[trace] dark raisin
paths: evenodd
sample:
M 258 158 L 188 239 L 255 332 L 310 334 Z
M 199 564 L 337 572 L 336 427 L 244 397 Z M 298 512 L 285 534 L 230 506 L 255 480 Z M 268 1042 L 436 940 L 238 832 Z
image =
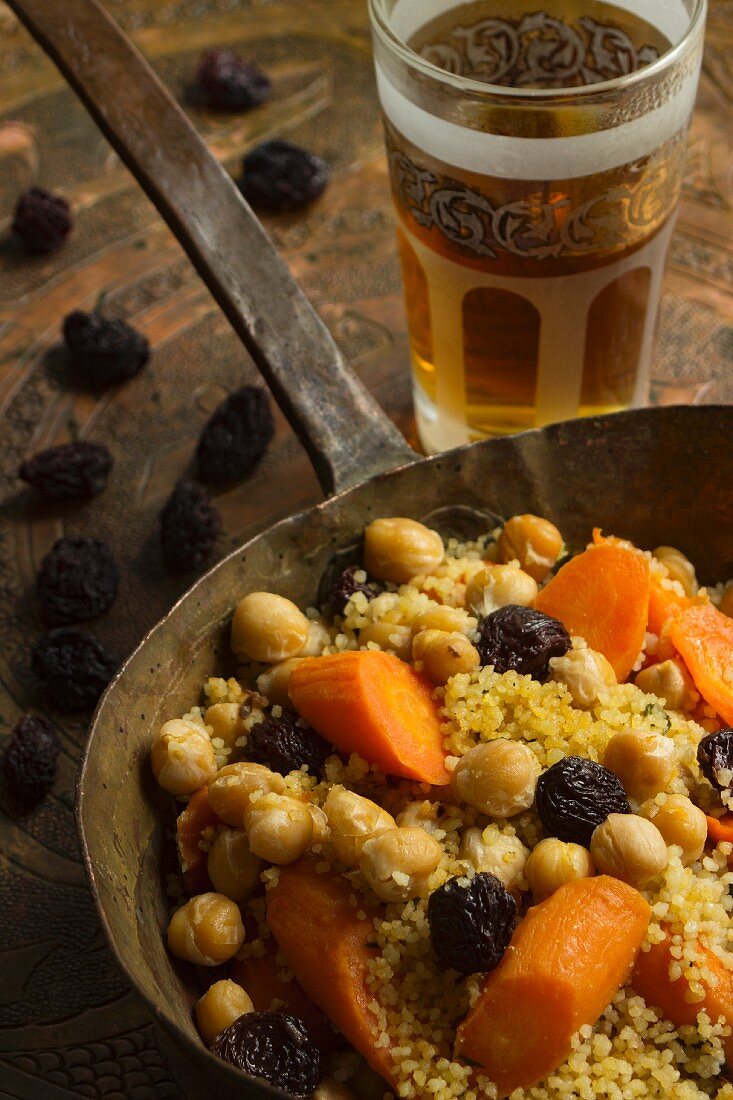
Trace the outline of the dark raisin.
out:
M 725 728 L 706 736 L 700 741 L 697 752 L 698 762 L 704 775 L 717 790 L 726 791 L 733 788 L 733 729 Z
M 213 1040 L 212 1053 L 254 1077 L 261 1078 L 292 1096 L 298 1098 L 310 1097 L 317 1087 L 321 1076 L 321 1058 L 319 1049 L 304 1022 L 297 1016 L 288 1013 L 263 1011 L 243 1014 Z
M 271 93 L 271 80 L 256 64 L 244 60 L 235 52 L 228 49 L 220 48 L 210 50 L 202 57 L 197 74 L 197 83 L 204 92 L 207 105 L 220 110 L 242 110 L 254 107 L 265 101 Z
M 464 878 L 451 878 L 429 896 L 427 913 L 432 946 L 438 959 L 443 966 L 467 974 L 490 971 L 501 961 L 511 938 L 517 918 L 516 902 L 503 885 L 493 874 L 480 873 L 466 883 Z
M 571 649 L 571 639 L 564 626 L 557 620 L 543 613 L 523 606 L 506 605 L 484 618 L 479 625 L 479 640 L 477 645 L 482 665 L 492 665 L 497 672 L 502 673 L 513 670 L 543 682 L 549 676 L 549 662 L 551 658 L 562 656 Z
M 268 766 L 272 770 L 284 775 L 306 766 L 310 775 L 321 777 L 325 761 L 334 751 L 331 746 L 292 711 L 284 710 L 278 718 L 270 714 L 254 726 L 248 736 L 246 752 L 248 760 Z
M 3 766 L 10 796 L 29 806 L 38 802 L 52 786 L 56 775 L 58 755 L 60 751 L 60 743 L 55 729 L 49 721 L 39 716 L 23 715 L 15 726 L 4 754 Z
M 119 384 L 136 375 L 148 361 L 150 348 L 147 339 L 125 321 L 107 318 L 96 312 L 86 313 L 77 309 L 65 318 L 63 328 L 64 339 L 72 357 L 74 373 L 86 384 L 95 387 Z
M 343 615 L 347 604 L 353 595 L 359 592 L 363 592 L 370 601 L 383 591 L 382 586 L 375 581 L 367 577 L 366 581 L 356 581 L 356 574 L 364 571 L 362 566 L 353 565 L 346 568 L 333 585 L 330 593 L 329 604 L 334 614 Z
M 217 538 L 221 531 L 221 519 L 203 487 L 192 481 L 179 481 L 160 513 L 162 553 L 167 567 L 173 573 L 200 572 L 208 562 Z
M 95 538 L 63 537 L 57 541 L 41 563 L 37 584 L 43 622 L 52 625 L 63 625 L 94 618 L 106 611 L 117 595 L 119 574 L 115 560 L 107 544 Z
M 12 227 L 15 233 L 20 237 L 28 251 L 39 254 L 47 253 L 55 250 L 63 243 L 73 226 L 73 221 L 69 205 L 63 198 L 38 187 L 32 187 L 20 197 L 15 210 Z
M 42 495 L 52 500 L 81 500 L 93 497 L 104 489 L 113 463 L 112 457 L 107 447 L 102 444 L 81 441 L 58 445 L 39 452 L 24 462 L 19 471 L 19 476 Z
M 569 756 L 560 760 L 539 777 L 536 792 L 536 807 L 545 832 L 550 836 L 589 847 L 593 832 L 611 813 L 628 814 L 631 810 L 624 788 L 615 774 L 597 762 L 576 756 Z
M 79 631 L 66 628 L 58 628 L 46 635 L 32 649 L 32 667 L 35 674 L 44 684 L 49 696 L 62 710 L 81 711 L 92 709 L 113 676 L 119 664 L 117 660 L 108 654 L 96 639 Z
M 329 179 L 329 168 L 322 159 L 286 141 L 272 140 L 259 145 L 246 155 L 243 162 L 244 176 L 241 187 L 245 198 L 253 206 L 275 211 L 281 211 L 296 208 L 314 200 L 324 191 Z
M 199 473 L 203 480 L 216 482 L 239 479 L 251 473 L 263 456 L 274 434 L 274 421 L 267 395 L 261 387 L 244 386 L 225 399 L 217 408 L 201 433 L 196 454 Z

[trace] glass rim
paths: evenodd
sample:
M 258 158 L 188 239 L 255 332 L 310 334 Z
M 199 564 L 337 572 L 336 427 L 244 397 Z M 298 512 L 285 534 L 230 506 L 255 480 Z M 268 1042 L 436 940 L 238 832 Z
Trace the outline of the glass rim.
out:
M 367 0 L 372 28 L 386 46 L 408 65 L 418 70 L 425 76 L 460 92 L 471 92 L 486 97 L 490 96 L 539 106 L 556 105 L 572 99 L 577 107 L 578 98 L 588 98 L 617 91 L 624 91 L 644 81 L 651 80 L 672 66 L 684 56 L 706 14 L 709 0 L 695 0 L 688 27 L 680 40 L 653 62 L 631 73 L 596 83 L 566 88 L 517 88 L 488 82 L 451 73 L 413 51 L 390 27 L 386 15 L 387 0 Z

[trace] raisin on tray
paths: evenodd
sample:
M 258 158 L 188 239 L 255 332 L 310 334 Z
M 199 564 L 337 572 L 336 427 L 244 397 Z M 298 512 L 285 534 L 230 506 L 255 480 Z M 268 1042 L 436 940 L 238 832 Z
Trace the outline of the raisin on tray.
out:
M 95 496 L 105 488 L 113 462 L 111 454 L 104 444 L 80 441 L 50 447 L 37 453 L 23 463 L 19 472 L 20 477 L 43 496 L 53 500 L 84 500 Z
M 267 395 L 261 387 L 244 386 L 229 396 L 219 405 L 202 431 L 196 452 L 199 474 L 203 480 L 217 482 L 242 478 L 251 472 L 262 458 L 274 435 L 274 421 Z
M 202 58 L 197 74 L 197 82 L 204 93 L 207 105 L 220 110 L 244 110 L 255 107 L 269 98 L 271 91 L 271 80 L 256 64 L 244 60 L 234 51 L 223 48 L 209 50 Z
M 173 573 L 199 572 L 207 564 L 222 526 L 219 514 L 210 501 L 203 487 L 192 481 L 179 481 L 160 513 L 162 553 L 167 567 Z
M 364 593 L 369 601 L 373 599 L 383 591 L 382 586 L 367 577 L 366 581 L 356 581 L 356 573 L 365 573 L 362 566 L 353 565 L 346 568 L 334 584 L 330 592 L 329 603 L 334 614 L 343 615 L 350 599 L 358 592 Z
M 261 1078 L 299 1100 L 310 1097 L 318 1086 L 321 1075 L 321 1058 L 319 1049 L 303 1021 L 298 1017 L 289 1013 L 263 1011 L 243 1014 L 213 1040 L 212 1052 L 251 1076 Z
M 121 320 L 107 318 L 96 312 L 87 313 L 77 309 L 66 317 L 63 324 L 63 336 L 72 358 L 74 373 L 88 385 L 97 387 L 118 384 L 136 375 L 148 361 L 150 351 L 147 339 L 132 326 Z
M 564 626 L 557 620 L 543 613 L 523 606 L 506 605 L 484 618 L 479 625 L 479 639 L 477 645 L 482 665 L 491 665 L 499 674 L 514 670 L 543 682 L 549 675 L 550 658 L 564 656 L 571 648 L 571 639 Z
M 115 559 L 106 543 L 95 538 L 63 537 L 58 540 L 42 561 L 37 582 L 37 589 L 41 607 L 41 617 L 44 623 L 52 625 L 63 625 L 94 618 L 106 611 L 116 598 L 119 575 Z
M 441 964 L 465 974 L 493 970 L 502 959 L 511 938 L 517 918 L 517 907 L 514 898 L 494 875 L 483 872 L 468 880 L 457 877 L 450 879 L 430 895 L 427 912 L 432 946 Z
M 722 791 L 730 790 L 733 786 L 733 729 L 725 728 L 702 738 L 697 749 L 697 759 L 702 771 L 705 776 L 717 790 Z
M 624 788 L 615 774 L 595 761 L 575 756 L 567 756 L 556 763 L 539 777 L 536 792 L 536 807 L 546 835 L 589 847 L 593 831 L 612 814 L 629 814 L 631 810 Z
M 56 775 L 58 755 L 60 751 L 60 742 L 55 729 L 51 723 L 41 716 L 24 715 L 19 719 L 12 732 L 10 740 L 4 754 L 3 767 L 10 795 L 28 807 L 39 802 L 52 786 Z
M 49 696 L 60 709 L 71 711 L 82 711 L 92 709 L 117 670 L 119 662 L 107 653 L 96 639 L 84 633 L 68 628 L 57 628 L 37 642 L 32 651 L 32 668 L 37 677 L 42 681 Z
M 284 775 L 306 766 L 310 775 L 321 777 L 326 759 L 335 752 L 323 738 L 303 722 L 295 712 L 285 710 L 279 717 L 269 714 L 260 722 L 253 726 L 248 736 L 246 752 L 248 760 L 268 766 L 272 770 Z
M 282 211 L 296 208 L 314 200 L 321 195 L 328 183 L 330 174 L 328 167 L 321 158 L 284 140 L 273 140 L 262 143 L 245 156 L 243 163 L 244 176 L 241 188 L 245 198 L 251 205 L 273 211 Z
M 61 197 L 38 187 L 32 187 L 20 197 L 15 210 L 12 226 L 14 232 L 20 237 L 28 251 L 38 254 L 48 253 L 60 247 L 73 227 L 73 221 L 69 204 Z

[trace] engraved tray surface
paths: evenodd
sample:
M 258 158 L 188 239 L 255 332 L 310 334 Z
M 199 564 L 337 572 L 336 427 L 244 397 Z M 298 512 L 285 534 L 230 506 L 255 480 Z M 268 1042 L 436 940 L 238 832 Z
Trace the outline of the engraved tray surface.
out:
M 60 533 L 94 534 L 111 542 L 122 571 L 120 595 L 109 615 L 88 628 L 123 657 L 186 586 L 165 576 L 157 545 L 157 512 L 175 480 L 188 472 L 199 429 L 226 392 L 257 377 L 255 370 L 166 228 L 47 60 L 0 2 L 0 478 L 0 747 L 21 712 L 46 712 L 57 724 L 64 744 L 54 791 L 32 814 L 17 817 L 0 785 L 0 1099 L 51 1100 L 72 1096 L 143 1100 L 181 1097 L 144 1009 L 127 988 L 107 952 L 84 881 L 73 819 L 73 777 L 86 726 L 49 710 L 29 670 L 29 647 L 41 632 L 32 588 L 39 561 Z M 413 433 L 406 368 L 407 347 L 379 118 L 373 88 L 365 3 L 355 0 L 108 0 L 109 9 L 134 37 L 171 87 L 182 97 L 201 50 L 228 42 L 259 61 L 275 79 L 272 101 L 248 115 L 223 116 L 191 109 L 220 159 L 236 174 L 242 153 L 266 137 L 285 136 L 324 155 L 335 171 L 329 192 L 308 213 L 268 218 L 269 229 L 350 360 L 409 438 Z M 667 282 L 654 384 L 655 402 L 733 402 L 733 157 L 729 137 L 733 97 L 733 0 L 712 4 L 704 73 L 690 145 L 684 200 Z M 155 350 L 149 367 L 131 383 L 97 397 L 72 387 L 58 343 L 60 321 L 72 307 L 91 308 L 103 298 L 107 311 L 129 319 L 147 333 Z M 276 440 L 255 475 L 217 498 L 226 533 L 217 548 L 218 557 L 278 518 L 317 501 L 321 492 L 299 445 L 279 414 Z M 21 460 L 36 449 L 81 435 L 107 442 L 116 460 L 106 493 L 82 507 L 41 508 L 15 477 Z M 27 258 L 6 233 L 17 194 L 33 182 L 64 193 L 76 209 L 76 230 L 62 250 L 48 257 Z

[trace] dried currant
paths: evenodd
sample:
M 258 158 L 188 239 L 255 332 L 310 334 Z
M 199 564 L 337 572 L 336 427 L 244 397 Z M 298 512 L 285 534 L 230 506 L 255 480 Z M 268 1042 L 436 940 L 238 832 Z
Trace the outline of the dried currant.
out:
M 61 197 L 38 187 L 32 187 L 20 197 L 16 206 L 12 226 L 14 232 L 20 237 L 28 251 L 39 254 L 48 253 L 55 250 L 63 243 L 73 226 L 73 221 L 69 204 Z
M 326 759 L 335 752 L 331 746 L 293 711 L 285 710 L 277 717 L 271 713 L 253 727 L 248 736 L 246 753 L 248 760 L 265 765 L 272 770 L 284 775 L 306 766 L 310 775 L 321 777 Z
M 273 140 L 260 144 L 245 156 L 243 163 L 244 176 L 241 188 L 244 196 L 251 205 L 274 211 L 281 211 L 296 208 L 314 200 L 323 192 L 328 182 L 330 173 L 327 165 L 321 158 L 284 140 Z
M 136 375 L 148 361 L 150 349 L 147 339 L 129 324 L 121 320 L 107 318 L 96 312 L 87 313 L 77 309 L 66 317 L 63 324 L 64 339 L 73 360 L 74 371 L 87 385 L 100 386 L 119 384 Z
M 196 453 L 199 473 L 203 480 L 216 482 L 243 478 L 252 471 L 263 456 L 274 434 L 274 421 L 267 395 L 261 387 L 244 386 L 229 396 L 219 405 L 202 431 Z
M 113 463 L 112 456 L 104 444 L 81 441 L 54 446 L 39 452 L 23 463 L 18 474 L 21 478 L 45 497 L 55 500 L 80 500 L 92 498 L 104 489 Z
M 245 110 L 256 106 L 268 99 L 271 92 L 271 80 L 256 64 L 244 60 L 234 51 L 223 48 L 210 50 L 202 57 L 197 74 L 197 82 L 204 93 L 207 105 L 220 110 Z
M 733 788 L 733 728 L 724 728 L 702 738 L 698 746 L 697 753 L 698 762 L 704 775 L 717 790 L 726 791 Z
M 42 561 L 37 582 L 37 589 L 41 607 L 41 618 L 45 624 L 62 625 L 94 618 L 106 611 L 117 595 L 119 572 L 111 551 L 105 542 L 94 538 L 76 537 L 61 537 Z
M 63 710 L 80 711 L 92 709 L 113 676 L 119 664 L 117 660 L 108 654 L 96 639 L 79 631 L 66 628 L 58 628 L 46 635 L 32 649 L 32 667 L 35 674 L 43 683 L 52 701 Z
M 377 582 L 369 579 L 361 566 L 353 565 L 346 568 L 331 588 L 329 603 L 334 614 L 343 615 L 350 599 L 358 592 L 364 593 L 371 602 L 383 589 Z M 356 579 L 357 574 L 363 574 L 366 579 L 361 581 Z
M 631 810 L 624 788 L 615 774 L 595 761 L 575 756 L 567 756 L 556 763 L 540 776 L 536 790 L 536 807 L 545 832 L 550 836 L 589 847 L 593 831 L 612 814 L 629 814 Z
M 541 681 L 546 680 L 549 674 L 549 662 L 551 658 L 565 655 L 571 649 L 571 639 L 564 626 L 557 620 L 543 613 L 523 606 L 506 605 L 484 618 L 479 625 L 479 640 L 477 645 L 482 665 L 492 665 L 497 672 L 502 673 L 513 670 Z
M 48 792 L 55 780 L 60 743 L 55 729 L 49 721 L 39 716 L 23 715 L 15 726 L 4 754 L 3 766 L 9 792 L 13 798 L 28 806 L 35 804 Z
M 517 916 L 517 907 L 514 898 L 494 875 L 483 872 L 469 880 L 457 877 L 450 879 L 429 896 L 427 912 L 432 946 L 438 959 L 443 966 L 467 974 L 493 970 L 501 960 L 511 939 Z
M 242 1015 L 216 1037 L 212 1045 L 213 1053 L 253 1077 L 261 1078 L 295 1098 L 310 1098 L 319 1083 L 321 1075 L 321 1057 L 319 1049 L 304 1022 L 297 1016 L 288 1013 L 261 1011 Z
M 200 571 L 207 563 L 221 529 L 221 519 L 202 486 L 190 481 L 179 481 L 160 513 L 162 553 L 167 567 L 173 573 Z

